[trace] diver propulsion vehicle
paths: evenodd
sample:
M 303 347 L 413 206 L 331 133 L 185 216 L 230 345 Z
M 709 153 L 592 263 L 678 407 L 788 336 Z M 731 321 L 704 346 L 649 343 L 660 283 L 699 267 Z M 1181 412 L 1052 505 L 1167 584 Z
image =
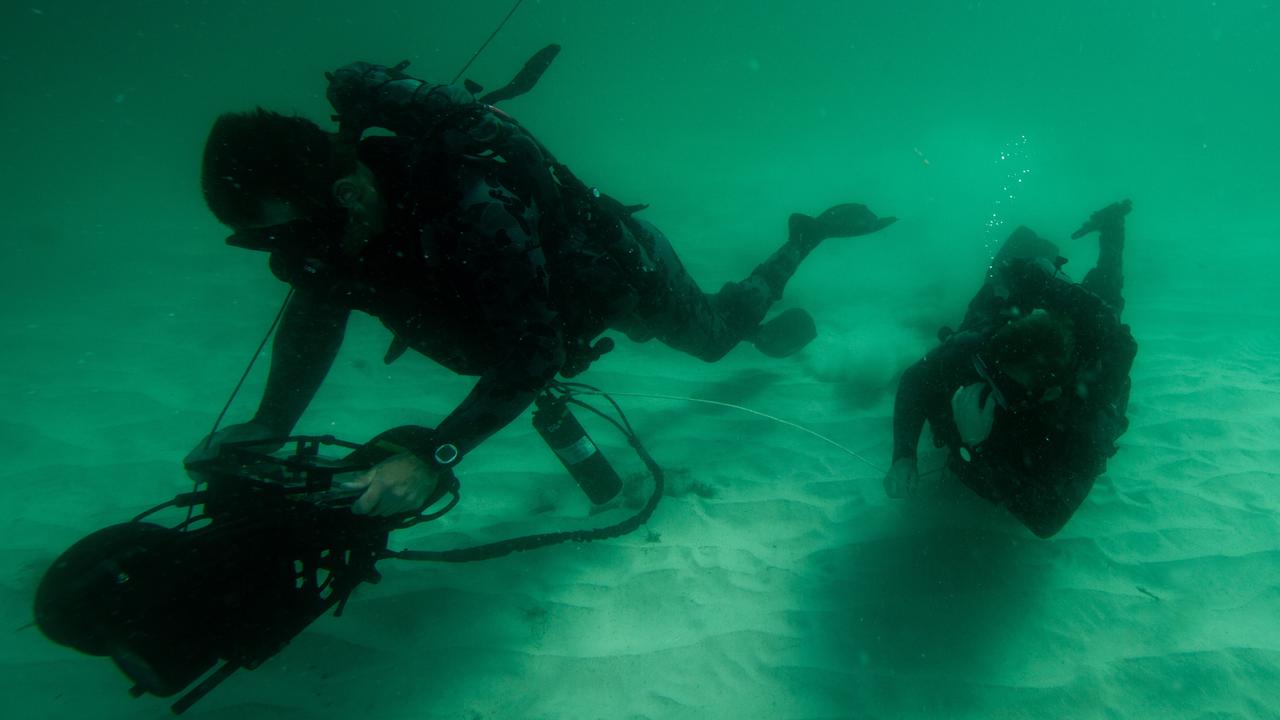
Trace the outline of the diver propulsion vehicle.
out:
M 97 530 L 74 544 L 55 561 L 41 580 L 35 599 L 35 623 L 50 640 L 91 655 L 109 657 L 133 683 L 131 695 L 169 697 L 183 693 L 170 709 L 181 714 L 240 669 L 255 669 L 279 652 L 311 623 L 332 609 L 339 617 L 357 585 L 381 580 L 375 564 L 386 558 L 443 562 L 472 562 L 565 542 L 583 542 L 628 534 L 648 520 L 663 492 L 663 472 L 634 437 L 624 415 L 621 423 L 565 393 L 558 401 L 580 404 L 614 423 L 626 436 L 654 478 L 653 494 L 637 512 L 614 525 L 517 537 L 477 546 L 439 551 L 388 550 L 390 532 L 440 518 L 460 502 L 459 482 L 449 469 L 442 470 L 436 490 L 418 512 L 389 518 L 354 515 L 350 507 L 363 491 L 344 489 L 342 480 L 414 445 L 432 430 L 414 426 L 398 427 L 360 445 L 326 435 L 223 444 L 215 458 L 188 465 L 197 487 L 124 523 Z M 187 509 L 186 518 L 170 528 L 145 519 L 165 508 Z
M 385 550 L 390 530 L 430 519 L 432 515 L 393 520 L 354 515 L 349 508 L 360 493 L 337 488 L 334 477 L 363 470 L 391 454 L 386 436 L 360 447 L 331 437 L 299 436 L 286 439 L 291 449 L 283 458 L 265 451 L 275 443 L 233 443 L 222 447 L 218 457 L 189 467 L 205 479 L 204 486 L 162 505 L 190 509 L 189 518 L 173 528 L 138 519 L 96 531 L 73 545 L 49 568 L 38 589 L 35 608 L 36 622 L 49 639 L 92 655 L 109 656 L 135 684 L 132 695 L 173 696 L 222 662 L 221 668 L 172 706 L 179 714 L 240 668 L 254 669 L 278 652 L 310 623 L 335 606 L 339 614 L 357 584 L 380 580 L 374 565 Z M 449 471 L 441 484 L 454 498 L 435 518 L 457 502 L 457 480 Z M 338 461 L 326 456 L 335 448 L 349 451 Z

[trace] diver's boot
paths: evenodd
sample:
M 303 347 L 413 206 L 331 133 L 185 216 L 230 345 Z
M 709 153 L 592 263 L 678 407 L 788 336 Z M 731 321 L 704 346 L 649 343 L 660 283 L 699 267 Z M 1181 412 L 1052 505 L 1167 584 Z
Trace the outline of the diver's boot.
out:
M 796 354 L 810 343 L 817 335 L 815 322 L 809 313 L 799 308 L 790 308 L 770 320 L 759 325 L 748 339 L 762 354 L 774 358 L 784 358 Z

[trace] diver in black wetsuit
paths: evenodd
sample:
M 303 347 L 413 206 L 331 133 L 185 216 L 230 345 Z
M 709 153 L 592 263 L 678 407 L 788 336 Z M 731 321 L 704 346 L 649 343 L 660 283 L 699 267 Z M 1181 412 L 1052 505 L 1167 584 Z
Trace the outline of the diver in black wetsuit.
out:
M 957 333 L 944 332 L 944 342 L 905 372 L 899 387 L 894 411 L 894 464 L 884 479 L 887 494 L 901 498 L 917 486 L 916 451 L 923 424 L 928 420 L 936 445 L 948 447 L 947 470 L 982 497 L 1002 505 L 1041 538 L 1056 534 L 1076 511 L 1116 450 L 1115 442 L 1128 426 L 1129 373 L 1137 348 L 1127 325 L 1121 324 L 1123 268 L 1124 219 L 1132 206 L 1126 199 L 1095 212 L 1072 237 L 1100 232 L 1098 265 L 1077 285 L 1064 276 L 1056 247 L 1022 226 L 1007 239 Z
M 354 507 L 357 512 L 386 515 L 415 510 L 431 496 L 438 468 L 451 466 L 522 412 L 556 375 L 572 376 L 609 348 L 608 340 L 592 341 L 611 327 L 640 342 L 654 338 L 706 361 L 716 361 L 745 339 L 770 356 L 791 355 L 815 336 L 811 317 L 795 309 L 763 322 L 801 261 L 825 238 L 867 235 L 893 223 L 856 204 L 836 206 L 818 216 L 791 215 L 787 243 L 740 282 L 726 284 L 717 294 L 702 293 L 658 228 L 632 216 L 641 206 L 627 207 L 579 181 L 515 121 L 461 87 L 426 84 L 392 68 L 357 62 L 331 74 L 328 95 L 341 123 L 339 134 L 328 133 L 304 119 L 265 112 L 225 115 L 216 122 L 206 143 L 202 181 L 207 203 L 218 219 L 236 231 L 228 243 L 269 252 L 272 272 L 295 289 L 276 337 L 266 391 L 254 419 L 222 430 L 187 456 L 189 462 L 214 453 L 222 442 L 280 437 L 291 431 L 323 381 L 341 344 L 348 315 L 353 308 L 377 316 L 394 335 L 387 363 L 411 347 L 459 374 L 479 376 L 473 391 L 417 446 L 382 463 L 356 483 L 370 486 Z M 388 129 L 394 135 L 361 137 L 368 128 Z

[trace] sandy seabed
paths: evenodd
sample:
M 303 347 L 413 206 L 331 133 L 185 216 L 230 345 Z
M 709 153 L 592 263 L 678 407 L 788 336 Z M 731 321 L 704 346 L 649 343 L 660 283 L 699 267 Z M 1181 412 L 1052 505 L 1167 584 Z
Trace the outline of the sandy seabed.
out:
M 186 715 L 193 718 L 419 719 L 764 718 L 1280 718 L 1280 474 L 1280 335 L 1276 302 L 1241 304 L 1231 283 L 1142 283 L 1134 270 L 1127 316 L 1139 340 L 1130 426 L 1118 455 L 1074 520 L 1054 539 L 1042 542 L 999 511 L 955 488 L 937 487 L 906 504 L 885 499 L 877 471 L 816 438 L 749 414 L 668 400 L 620 397 L 640 436 L 669 474 L 668 494 L 646 528 L 613 542 L 563 546 L 460 567 L 383 562 L 384 582 L 360 588 L 341 619 L 323 617 L 263 668 L 238 674 Z M 51 292 L 7 311 L 0 447 L 10 460 L 0 474 L 0 606 L 10 621 L 0 653 L 0 694 L 11 718 L 164 718 L 166 702 L 127 697 L 127 682 L 110 663 L 51 645 L 29 624 L 31 595 L 47 563 L 78 537 L 186 489 L 177 461 L 202 432 L 273 310 L 268 296 L 238 306 L 170 292 L 201 269 L 187 258 L 182 273 L 135 274 L 149 283 L 98 285 L 92 298 Z M 623 345 L 583 379 L 615 391 L 696 397 L 747 405 L 822 432 L 878 465 L 889 457 L 893 375 L 928 341 L 883 320 L 869 328 L 837 319 L 839 308 L 814 308 L 825 335 L 799 358 L 777 363 L 743 347 L 718 365 L 704 365 L 653 345 Z M 622 510 L 596 514 L 522 418 L 469 458 L 461 470 L 463 503 L 442 521 L 393 537 L 395 547 L 438 548 L 614 520 Z M 386 370 L 378 362 L 386 335 L 362 321 L 302 429 L 361 439 L 429 407 L 434 421 L 466 392 L 467 383 L 411 357 Z M 595 436 L 625 475 L 641 470 L 616 434 L 593 424 Z M 866 377 L 839 368 L 867 356 Z M 1251 269 L 1238 282 L 1271 282 Z

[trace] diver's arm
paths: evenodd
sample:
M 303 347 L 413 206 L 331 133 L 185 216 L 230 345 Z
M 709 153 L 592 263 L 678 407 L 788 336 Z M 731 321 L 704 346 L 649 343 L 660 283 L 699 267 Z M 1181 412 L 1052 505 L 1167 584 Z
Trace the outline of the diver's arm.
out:
M 929 391 L 929 358 L 926 357 L 913 365 L 905 371 L 900 381 L 895 400 L 893 423 L 893 462 L 905 459 L 914 461 L 917 456 L 916 450 L 923 427 L 928 415 L 926 397 Z
M 298 290 L 290 300 L 275 338 L 266 389 L 253 422 L 268 427 L 282 436 L 290 433 L 311 401 L 329 371 L 342 343 L 349 314 L 348 309 L 317 297 L 313 294 Z
M 433 448 L 452 443 L 457 449 L 460 457 L 464 456 L 492 435 L 515 419 L 531 405 L 537 395 L 558 373 L 565 360 L 562 336 L 557 318 L 549 316 L 535 324 L 531 324 L 515 342 L 505 360 L 484 374 L 461 404 L 440 423 L 433 439 Z M 421 459 L 426 459 L 420 449 L 414 449 Z
M 504 187 L 479 178 L 468 189 L 455 220 L 464 228 L 471 248 L 460 271 L 469 273 L 477 312 L 493 336 L 508 340 L 502 358 L 483 374 L 467 398 L 435 428 L 434 447 L 452 443 L 462 456 L 520 415 L 563 366 L 566 357 L 562 323 L 551 303 L 545 257 L 535 234 L 539 219 L 535 205 L 524 201 Z M 414 453 L 426 459 L 419 448 Z
M 921 360 L 909 368 L 902 377 L 895 400 L 894 421 L 894 460 L 916 459 L 916 448 L 925 420 L 946 414 L 952 394 L 956 389 L 972 380 L 973 370 L 972 357 L 983 338 L 976 333 L 962 332 L 953 335 L 945 342 L 931 351 Z M 948 431 L 948 428 L 934 428 L 935 433 Z
M 522 335 L 504 362 L 485 374 L 463 403 L 429 436 L 403 443 L 407 451 L 388 458 L 343 486 L 348 489 L 365 489 L 352 507 L 354 513 L 386 517 L 420 510 L 444 493 L 440 468 L 454 465 L 466 453 L 517 416 L 532 402 L 537 393 L 555 374 L 563 360 L 563 351 L 550 349 L 560 333 L 529 326 L 530 336 Z
M 924 423 L 931 416 L 938 398 L 935 379 L 937 360 L 935 351 L 913 365 L 904 372 L 896 394 L 893 421 L 893 438 L 894 442 L 892 462 L 883 480 L 884 491 L 891 498 L 903 498 L 915 493 L 919 486 L 919 474 L 917 468 L 917 446 Z
M 893 431 L 894 439 L 893 461 L 905 459 L 915 460 L 918 441 L 925 421 L 936 414 L 937 409 L 946 405 L 949 389 L 954 389 L 947 379 L 952 373 L 949 366 L 956 361 L 956 353 L 945 343 L 931 352 L 903 373 L 895 399 Z

